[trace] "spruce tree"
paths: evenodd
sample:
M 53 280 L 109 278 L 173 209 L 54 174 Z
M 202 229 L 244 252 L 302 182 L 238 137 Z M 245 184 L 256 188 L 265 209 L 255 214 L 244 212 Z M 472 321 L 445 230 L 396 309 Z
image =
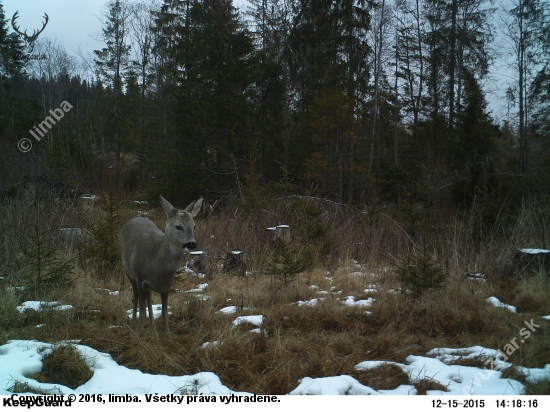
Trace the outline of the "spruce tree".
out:
M 35 220 L 31 226 L 31 232 L 27 237 L 26 246 L 23 252 L 23 270 L 24 294 L 29 298 L 37 298 L 42 294 L 53 289 L 66 289 L 72 286 L 76 279 L 73 273 L 73 259 L 64 256 L 64 249 L 54 247 L 53 229 L 44 229 L 39 212 L 37 212 Z
M 4 11 L 3 6 L 0 2 L 0 78 L 9 78 L 23 74 L 23 70 L 26 61 L 26 57 L 23 44 L 18 34 L 13 32 L 9 34 L 8 29 L 9 24 Z
M 130 11 L 126 1 L 114 0 L 109 0 L 106 5 L 107 10 L 103 17 L 104 17 L 102 33 L 102 38 L 106 45 L 102 50 L 93 50 L 96 57 L 95 62 L 98 72 L 103 79 L 111 83 L 114 96 L 114 139 L 116 184 L 121 187 L 122 184 L 120 146 L 121 98 L 123 91 L 123 82 L 124 73 L 128 66 L 129 62 L 129 55 L 131 47 L 128 44 Z
M 235 184 L 235 166 L 239 166 L 253 149 L 254 144 L 250 127 L 252 108 L 250 97 L 250 83 L 249 58 L 253 49 L 251 37 L 240 16 L 229 0 L 199 0 L 183 4 L 165 4 L 157 20 L 157 30 L 165 35 L 165 54 L 170 57 L 160 69 L 168 79 L 172 79 L 178 86 L 170 89 L 174 99 L 173 112 L 169 116 L 173 129 L 156 155 L 157 161 L 154 166 L 155 179 L 150 188 L 151 198 L 160 192 L 184 203 L 207 188 L 214 191 L 223 190 Z
M 26 57 L 23 45 L 17 33 L 8 33 L 8 19 L 6 19 L 2 3 L 0 3 L 0 94 L 2 97 L 0 100 L 0 136 L 4 130 L 8 129 L 9 119 L 13 119 L 17 118 L 16 123 L 19 123 L 19 116 L 11 116 L 18 112 L 17 108 L 21 106 L 16 95 L 16 83 L 20 81 L 25 73 Z

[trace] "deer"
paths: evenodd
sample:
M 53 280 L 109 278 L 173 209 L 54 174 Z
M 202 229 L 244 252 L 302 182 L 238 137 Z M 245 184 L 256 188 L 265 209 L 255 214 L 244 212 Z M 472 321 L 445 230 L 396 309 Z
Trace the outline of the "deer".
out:
M 144 217 L 136 217 L 126 222 L 121 228 L 118 239 L 118 244 L 121 255 L 123 268 L 132 286 L 133 292 L 132 330 L 136 331 L 136 318 L 137 306 L 139 302 L 139 334 L 143 333 L 145 318 L 145 304 L 148 308 L 151 333 L 157 337 L 152 308 L 151 295 L 153 291 L 160 294 L 162 306 L 162 317 L 167 338 L 170 337 L 167 310 L 168 292 L 174 281 L 174 276 L 183 254 L 196 248 L 194 217 L 199 214 L 203 201 L 202 197 L 191 203 L 183 210 L 176 209 L 160 195 L 159 197 L 161 205 L 167 216 L 165 231 L 161 231 L 152 220 Z

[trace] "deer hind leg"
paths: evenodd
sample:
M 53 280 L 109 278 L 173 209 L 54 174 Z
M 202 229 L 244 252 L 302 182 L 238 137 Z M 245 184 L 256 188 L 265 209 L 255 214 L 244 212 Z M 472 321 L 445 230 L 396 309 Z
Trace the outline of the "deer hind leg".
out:
M 164 330 L 167 336 L 167 338 L 169 338 L 169 334 L 168 313 L 168 308 L 167 304 L 168 298 L 168 292 L 163 292 L 165 293 L 161 293 L 162 313 L 163 322 L 164 326 Z
M 147 302 L 150 324 L 150 331 L 151 335 L 158 336 L 156 330 L 154 322 L 154 316 L 152 307 L 151 292 L 152 294 L 151 288 L 147 286 L 145 290 L 146 302 Z
M 138 293 L 139 303 L 139 334 L 143 333 L 146 314 L 146 295 L 147 291 L 146 290 L 146 286 L 142 284 L 139 282 L 137 282 Z
M 133 301 L 132 324 L 132 328 L 135 332 L 136 330 L 136 323 L 137 307 L 139 298 L 138 293 L 138 289 L 136 280 L 129 277 L 128 278 L 132 286 L 133 292 Z

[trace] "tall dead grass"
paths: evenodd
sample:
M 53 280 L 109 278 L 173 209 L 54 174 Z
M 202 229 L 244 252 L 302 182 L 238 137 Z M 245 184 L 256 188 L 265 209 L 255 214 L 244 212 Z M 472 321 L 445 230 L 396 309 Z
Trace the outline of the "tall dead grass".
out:
M 366 359 L 404 362 L 409 354 L 424 355 L 432 348 L 480 345 L 500 349 L 516 335 L 524 321 L 533 318 L 543 325 L 511 360 L 516 364 L 541 367 L 550 359 L 548 327 L 539 316 L 550 313 L 548 273 L 541 273 L 534 277 L 513 277 L 512 255 L 517 247 L 538 247 L 539 234 L 530 231 L 538 221 L 526 207 L 510 226 L 501 225 L 480 235 L 473 217 L 451 217 L 445 226 L 430 230 L 429 241 L 433 255 L 448 270 L 450 277 L 441 291 L 426 291 L 415 299 L 402 291 L 392 269 L 395 259 L 410 249 L 414 240 L 391 211 L 378 211 L 376 216 L 352 208 L 326 207 L 323 200 L 313 200 L 324 210 L 319 220 L 327 226 L 331 244 L 330 252 L 288 285 L 275 284 L 265 273 L 265 262 L 270 256 L 268 227 L 279 224 L 290 224 L 295 237 L 299 235 L 301 213 L 287 203 L 252 216 L 224 210 L 210 218 L 197 221 L 197 242 L 208 254 L 208 286 L 203 293 L 187 292 L 206 280 L 187 272 L 178 274 L 169 299 L 171 339 L 152 337 L 148 328 L 140 338 L 131 330 L 126 311 L 131 308 L 131 289 L 118 266 L 107 272 L 96 269 L 99 262 L 86 254 L 87 238 L 65 246 L 66 253 L 78 258 L 76 286 L 69 290 L 44 291 L 42 298 L 73 305 L 73 310 L 20 313 L 13 308 L 23 300 L 16 290 L 10 288 L 0 302 L 1 339 L 39 339 L 51 342 L 74 339 L 112 355 L 117 362 L 144 372 L 173 375 L 190 374 L 205 370 L 217 373 L 224 384 L 235 390 L 280 394 L 287 393 L 296 387 L 300 378 L 347 374 L 376 389 L 390 389 L 401 384 L 415 384 L 420 393 L 432 387 L 429 382 L 409 382 L 406 376 L 392 368 L 378 368 L 365 373 L 356 372 L 354 365 Z M 17 273 L 17 258 L 33 213 L 45 213 L 44 222 L 52 227 L 83 227 L 87 221 L 101 217 L 97 206 L 86 201 L 69 206 L 29 205 L 20 199 L 1 204 L 0 224 L 6 231 L 0 252 L 4 258 L 3 273 Z M 221 265 L 225 254 L 233 249 L 247 252 L 249 276 L 241 277 L 223 273 Z M 128 203 L 121 213 L 122 222 L 144 211 L 162 228 L 166 219 L 160 209 Z M 245 323 L 234 328 L 232 321 L 239 315 L 263 314 L 264 321 L 259 334 L 249 332 L 257 326 Z M 496 296 L 504 302 L 517 305 L 520 315 L 488 305 L 487 296 Z M 342 302 L 348 296 L 376 299 L 370 308 L 345 306 Z M 479 272 L 486 274 L 486 282 L 472 281 L 465 275 Z M 17 276 L 9 277 L 2 287 L 17 286 Z M 237 306 L 234 314 L 219 313 L 226 306 Z M 316 305 L 297 304 L 317 299 Z

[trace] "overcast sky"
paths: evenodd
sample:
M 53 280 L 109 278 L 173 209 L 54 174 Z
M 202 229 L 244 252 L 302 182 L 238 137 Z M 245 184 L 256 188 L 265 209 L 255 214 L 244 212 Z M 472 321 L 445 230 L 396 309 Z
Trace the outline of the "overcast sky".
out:
M 20 31 L 25 31 L 29 34 L 42 27 L 44 13 L 48 13 L 49 21 L 41 36 L 57 39 L 59 43 L 65 47 L 69 54 L 73 54 L 81 44 L 83 50 L 89 52 L 103 47 L 102 43 L 94 39 L 101 30 L 101 24 L 96 16 L 99 16 L 105 0 L 0 0 L 3 4 L 6 18 L 11 19 L 15 12 L 19 11 L 17 22 Z
M 101 23 L 99 17 L 107 0 L 0 0 L 4 7 L 6 18 L 10 20 L 15 12 L 19 11 L 17 22 L 20 31 L 25 31 L 29 34 L 42 27 L 44 13 L 48 14 L 50 20 L 40 37 L 54 39 L 66 49 L 69 54 L 76 55 L 79 46 L 85 55 L 91 54 L 94 50 L 103 48 L 104 44 L 98 40 L 101 29 Z M 505 104 L 500 96 L 503 82 L 509 81 L 509 73 L 501 76 L 499 72 L 508 73 L 501 68 L 492 71 L 493 80 L 486 83 L 486 89 L 489 93 L 487 97 L 490 108 L 497 119 L 501 118 L 506 111 Z M 247 0 L 234 0 L 235 7 L 243 7 L 248 4 Z M 492 88 L 496 90 L 496 94 L 491 93 Z
M 96 39 L 101 30 L 101 24 L 99 17 L 107 0 L 0 0 L 4 7 L 6 18 L 10 20 L 16 11 L 20 11 L 17 23 L 20 31 L 30 33 L 42 27 L 44 13 L 48 13 L 49 21 L 41 36 L 57 40 L 70 54 L 74 54 L 79 46 L 86 52 L 90 53 L 94 50 L 103 48 L 104 44 Z M 245 4 L 247 0 L 234 0 L 234 4 L 238 7 Z

